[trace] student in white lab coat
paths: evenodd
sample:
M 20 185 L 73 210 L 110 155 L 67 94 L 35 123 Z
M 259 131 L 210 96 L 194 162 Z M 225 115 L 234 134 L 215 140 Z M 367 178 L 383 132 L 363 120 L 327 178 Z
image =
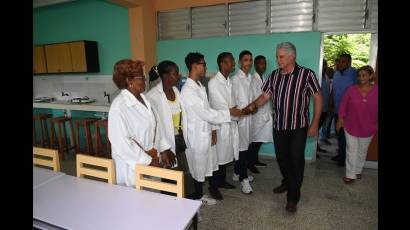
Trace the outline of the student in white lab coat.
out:
M 215 204 L 216 200 L 203 195 L 203 183 L 206 177 L 212 176 L 212 172 L 218 169 L 218 165 L 215 146 L 216 142 L 216 132 L 212 131 L 213 125 L 218 124 L 231 122 L 231 115 L 236 116 L 240 116 L 241 110 L 234 108 L 219 110 L 215 110 L 210 108 L 205 88 L 199 81 L 201 77 L 205 77 L 206 69 L 206 63 L 202 54 L 198 53 L 190 53 L 185 57 L 185 62 L 189 72 L 189 76 L 181 91 L 181 98 L 186 114 L 183 125 L 183 132 L 187 147 L 186 152 L 186 156 L 191 174 L 194 180 L 195 194 L 194 198 L 199 199 L 206 204 Z
M 179 170 L 184 172 L 184 179 L 186 198 L 193 192 L 193 181 L 189 171 L 185 154 L 184 138 L 182 132 L 182 119 L 186 119 L 186 114 L 181 102 L 179 90 L 176 87 L 180 77 L 178 65 L 171 61 L 165 60 L 152 67 L 149 73 L 150 81 L 154 81 L 159 78 L 160 80 L 147 94 L 147 99 L 151 102 L 153 110 L 157 118 L 158 124 L 162 127 L 159 134 L 161 138 L 164 138 L 171 146 L 171 151 L 176 154 L 177 163 L 173 169 Z M 161 153 L 164 149 L 158 149 Z M 176 144 L 180 143 L 177 147 Z
M 210 183 L 214 185 L 211 186 L 209 191 L 212 197 L 218 200 L 223 199 L 219 190 L 212 188 L 219 188 L 232 189 L 236 186 L 229 184 L 226 180 L 226 165 L 235 159 L 238 160 L 239 154 L 239 141 L 237 121 L 233 121 L 225 123 L 217 125 L 216 135 L 217 139 L 216 148 L 219 169 L 213 172 L 213 175 L 210 179 Z M 211 108 L 218 110 L 228 109 L 236 106 L 232 96 L 232 83 L 229 74 L 235 70 L 235 62 L 232 53 L 226 52 L 221 52 L 217 58 L 217 63 L 220 71 L 209 81 L 208 86 L 209 101 Z M 233 117 L 232 119 L 238 119 Z
M 260 148 L 263 143 L 273 142 L 273 123 L 272 112 L 268 103 L 266 103 L 260 108 L 258 110 L 255 114 L 251 116 L 250 137 L 251 143 L 248 150 L 248 168 L 252 171 L 260 171 L 254 166 L 263 167 L 267 165 L 259 161 L 258 157 L 258 153 Z M 263 55 L 258 55 L 254 60 L 255 73 L 252 78 L 250 86 L 251 88 L 251 97 L 252 101 L 254 100 L 262 94 L 263 75 L 266 70 L 266 59 Z
M 248 178 L 247 169 L 247 159 L 248 149 L 250 142 L 250 129 L 249 131 L 250 126 L 251 116 L 250 115 L 246 116 L 242 116 L 238 122 L 239 140 L 239 160 L 235 161 L 233 180 L 241 182 L 241 189 L 244 194 L 251 194 L 253 190 L 249 183 L 250 179 Z M 240 53 L 239 58 L 240 68 L 232 78 L 234 103 L 236 105 L 241 109 L 246 107 L 251 101 L 250 88 L 250 84 L 252 77 L 250 73 L 253 64 L 252 55 L 250 51 L 245 50 Z
M 136 164 L 141 164 L 161 167 L 159 156 L 161 156 L 164 165 L 172 166 L 175 162 L 167 157 L 174 154 L 170 151 L 170 146 L 165 139 L 161 139 L 158 135 L 159 128 L 156 122 L 155 116 L 151 109 L 151 105 L 142 93 L 145 89 L 145 77 L 143 74 L 143 62 L 126 59 L 117 62 L 114 67 L 113 80 L 116 85 L 122 91 L 113 101 L 109 111 L 108 124 L 108 136 L 111 143 L 112 151 L 112 157 L 115 163 L 117 183 L 118 185 L 135 186 L 135 168 Z M 157 148 L 162 150 L 161 155 L 157 152 Z

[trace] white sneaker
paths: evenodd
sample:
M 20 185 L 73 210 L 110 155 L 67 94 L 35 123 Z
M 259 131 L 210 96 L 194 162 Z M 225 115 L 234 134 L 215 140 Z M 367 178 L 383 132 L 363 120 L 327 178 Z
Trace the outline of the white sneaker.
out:
M 234 173 L 233 174 L 232 180 L 235 181 L 239 181 L 239 175 Z M 248 179 L 250 183 L 251 182 L 254 180 L 254 177 L 250 175 L 248 175 Z
M 202 202 L 203 205 L 214 205 L 216 204 L 216 200 L 212 198 L 208 197 L 208 195 L 203 195 L 202 198 L 198 199 Z
M 244 194 L 251 194 L 253 192 L 252 188 L 249 183 L 249 179 L 245 178 L 247 179 L 243 179 L 243 181 L 241 183 L 241 189 Z

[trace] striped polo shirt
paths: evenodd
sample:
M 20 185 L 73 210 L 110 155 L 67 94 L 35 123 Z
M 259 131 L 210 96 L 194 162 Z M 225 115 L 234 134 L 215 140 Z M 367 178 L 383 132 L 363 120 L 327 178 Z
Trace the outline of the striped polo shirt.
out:
M 283 74 L 280 69 L 274 70 L 268 79 L 262 84 L 262 91 L 271 95 L 273 108 L 273 119 L 274 117 L 273 128 L 276 130 L 292 130 L 309 126 L 309 104 L 310 96 L 320 90 L 320 88 L 314 72 L 310 69 L 295 64 L 294 70 L 288 74 Z

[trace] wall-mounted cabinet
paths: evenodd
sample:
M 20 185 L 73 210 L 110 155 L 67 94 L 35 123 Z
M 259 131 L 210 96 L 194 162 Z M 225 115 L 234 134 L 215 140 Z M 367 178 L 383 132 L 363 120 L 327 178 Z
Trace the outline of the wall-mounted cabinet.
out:
M 59 43 L 53 44 L 48 44 L 44 45 L 44 49 L 46 64 L 46 73 L 78 73 L 95 72 L 99 72 L 99 66 L 98 53 L 97 42 L 93 41 L 76 41 L 74 42 Z M 32 66 L 34 67 L 36 61 L 35 59 Z M 37 71 L 33 71 L 33 73 L 40 73 Z
M 46 73 L 47 71 L 46 60 L 45 55 L 44 46 L 38 45 L 34 46 L 33 47 L 33 73 Z

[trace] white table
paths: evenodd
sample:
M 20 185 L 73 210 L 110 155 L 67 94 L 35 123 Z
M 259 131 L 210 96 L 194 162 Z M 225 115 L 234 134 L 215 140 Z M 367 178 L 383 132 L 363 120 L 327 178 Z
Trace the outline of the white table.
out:
M 59 177 L 63 175 L 65 174 L 61 172 L 56 172 L 52 170 L 46 169 L 41 168 L 33 166 L 33 189 Z
M 133 188 L 110 184 L 93 180 L 64 175 L 59 177 L 33 189 L 33 221 L 42 221 L 61 228 L 78 230 L 85 229 L 119 229 L 123 230 L 130 229 L 137 229 L 141 230 L 146 229 L 185 229 L 190 222 L 194 217 L 201 206 L 201 202 L 183 198 L 179 198 L 162 194 L 145 191 L 139 191 Z

